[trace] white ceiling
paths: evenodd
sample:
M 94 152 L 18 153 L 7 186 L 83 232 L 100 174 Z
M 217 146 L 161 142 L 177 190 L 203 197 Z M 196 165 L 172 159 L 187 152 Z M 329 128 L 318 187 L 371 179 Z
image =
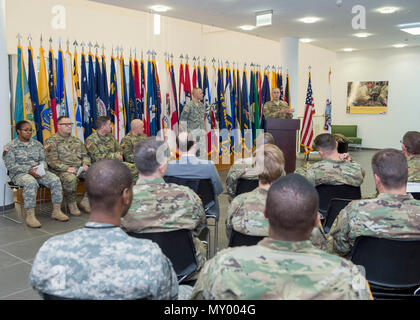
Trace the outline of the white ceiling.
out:
M 420 46 L 420 36 L 414 36 L 399 30 L 396 25 L 406 23 L 420 22 L 420 0 L 342 0 L 342 6 L 338 7 L 335 0 L 216 0 L 209 1 L 199 0 L 117 0 L 89 0 L 91 1 L 103 3 L 141 11 L 150 12 L 150 5 L 166 5 L 172 9 L 161 14 L 167 16 L 250 34 L 277 41 L 283 37 L 311 38 L 316 40 L 310 44 L 334 51 L 338 51 L 348 47 L 360 50 L 367 49 L 388 48 L 397 43 L 405 43 L 410 46 Z M 263 11 L 273 9 L 272 26 L 258 28 L 252 31 L 243 31 L 237 27 L 246 24 L 255 25 L 255 12 Z M 352 25 L 352 19 L 356 14 L 351 13 L 354 5 L 363 5 L 366 9 L 366 30 L 353 30 Z M 386 6 L 393 6 L 401 8 L 398 12 L 386 15 L 374 11 L 375 9 Z M 322 21 L 312 24 L 305 24 L 296 20 L 308 16 L 322 17 Z M 358 32 L 366 32 L 374 34 L 367 38 L 358 38 L 352 35 Z

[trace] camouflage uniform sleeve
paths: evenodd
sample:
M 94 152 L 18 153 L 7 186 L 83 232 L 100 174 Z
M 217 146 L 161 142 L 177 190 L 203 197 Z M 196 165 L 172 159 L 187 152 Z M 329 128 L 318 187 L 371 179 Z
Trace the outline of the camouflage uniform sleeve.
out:
M 350 253 L 354 243 L 354 239 L 350 239 L 350 228 L 349 221 L 350 223 L 349 213 L 351 212 L 352 202 L 343 209 L 341 211 L 334 222 L 331 228 L 329 235 L 329 243 L 327 249 L 330 253 L 338 254 L 342 256 L 346 256 Z
M 82 165 L 90 166 L 91 164 L 91 160 L 89 156 L 86 148 L 84 144 L 80 141 L 80 146 L 82 161 Z
M 54 140 L 50 138 L 46 140 L 45 145 L 45 151 L 47 163 L 48 163 L 49 167 L 58 172 L 65 172 L 69 167 L 61 162 L 58 155 L 58 146 Z
M 125 137 L 122 140 L 120 145 L 123 157 L 124 157 L 124 161 L 131 163 L 134 163 L 134 159 L 133 148 L 131 141 Z
M 48 170 L 48 166 L 45 155 L 44 148 L 44 147 L 40 142 L 36 141 L 38 143 L 36 143 L 38 151 L 38 156 L 39 154 L 38 160 L 39 164 L 43 164 L 45 170 Z
M 244 172 L 239 165 L 234 164 L 230 169 L 227 176 L 226 181 L 226 186 L 227 192 L 233 199 L 235 196 L 235 194 L 237 186 L 238 180 L 242 175 Z
M 9 172 L 9 175 L 12 177 L 16 176 L 17 174 L 26 173 L 32 168 L 28 165 L 23 166 L 17 163 L 15 159 L 15 155 L 14 150 L 10 145 L 10 143 L 6 145 L 9 149 L 9 151 L 4 151 L 3 154 L 3 160 L 6 167 Z
M 99 149 L 94 141 L 92 141 L 91 137 L 88 137 L 86 140 L 85 145 L 87 152 L 92 161 L 92 162 L 96 162 L 100 160 L 99 155 Z
M 233 229 L 232 221 L 233 217 L 237 211 L 240 207 L 241 206 L 240 199 L 241 198 L 237 197 L 233 199 L 229 207 L 228 211 L 228 215 L 226 221 L 226 234 L 229 240 L 232 231 Z
M 312 170 L 305 169 L 305 168 L 300 167 L 295 170 L 295 173 L 300 175 L 306 178 L 311 184 L 315 186 L 315 177 Z

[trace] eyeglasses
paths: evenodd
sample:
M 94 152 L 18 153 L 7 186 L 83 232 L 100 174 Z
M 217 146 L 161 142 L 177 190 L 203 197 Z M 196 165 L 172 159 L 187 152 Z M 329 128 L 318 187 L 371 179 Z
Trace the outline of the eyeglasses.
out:
M 60 123 L 59 125 L 71 126 L 74 124 L 72 123 Z

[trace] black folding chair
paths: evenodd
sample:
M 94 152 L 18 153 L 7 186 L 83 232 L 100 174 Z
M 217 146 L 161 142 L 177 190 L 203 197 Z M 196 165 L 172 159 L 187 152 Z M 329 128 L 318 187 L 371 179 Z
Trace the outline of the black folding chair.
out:
M 334 198 L 329 201 L 328 209 L 323 221 L 323 226 L 325 233 L 329 233 L 330 229 L 332 226 L 336 218 L 339 214 L 341 210 L 347 206 L 352 200 L 346 199 Z
M 261 240 L 265 237 L 261 236 L 254 236 L 243 234 L 234 230 L 232 230 L 231 235 L 229 241 L 229 247 L 246 246 L 251 246 L 255 245 Z
M 236 196 L 240 195 L 240 194 L 249 192 L 253 190 L 258 187 L 259 183 L 257 179 L 249 179 L 239 178 L 238 181 L 236 190 L 235 195 Z
M 324 216 L 327 212 L 329 202 L 332 198 L 349 199 L 356 200 L 361 198 L 361 193 L 360 186 L 358 187 L 353 186 L 349 185 L 332 185 L 323 184 L 316 186 L 319 197 L 319 210 Z
M 190 179 L 172 176 L 164 176 L 165 182 L 170 183 L 174 183 L 180 185 L 186 186 L 193 190 L 200 198 L 202 202 L 206 215 L 207 219 L 210 218 L 214 219 L 214 225 L 213 225 L 215 233 L 214 234 L 214 255 L 217 251 L 218 247 L 218 231 L 219 211 L 216 207 L 216 196 L 214 192 L 213 186 L 210 179 Z
M 378 238 L 366 236 L 356 238 L 351 257 L 351 261 L 357 265 L 362 265 L 366 271 L 366 278 L 371 286 L 372 293 L 374 298 L 383 299 L 403 299 L 415 297 L 420 299 L 420 240 L 394 239 Z M 418 295 L 415 295 L 416 290 Z
M 411 196 L 412 195 L 414 199 L 419 200 L 420 200 L 420 192 L 411 192 Z
M 191 231 L 186 229 L 181 229 L 179 230 L 165 232 L 145 233 L 141 233 L 129 232 L 128 234 L 133 237 L 147 239 L 151 240 L 159 245 L 162 251 L 170 260 L 177 275 L 179 284 L 183 281 L 198 268 L 198 263 L 196 257 L 196 252 Z

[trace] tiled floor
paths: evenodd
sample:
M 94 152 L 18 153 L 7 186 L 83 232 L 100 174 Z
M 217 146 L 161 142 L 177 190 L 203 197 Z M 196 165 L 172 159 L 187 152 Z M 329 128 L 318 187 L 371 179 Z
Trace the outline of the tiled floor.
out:
M 39 248 L 46 240 L 55 235 L 68 232 L 81 227 L 85 224 L 89 217 L 86 213 L 79 217 L 70 216 L 70 220 L 66 222 L 60 222 L 53 220 L 45 213 L 37 212 L 37 217 L 43 226 L 38 229 L 33 229 L 29 228 L 24 224 L 19 225 L 9 220 L 0 217 L 0 300 L 38 300 L 42 298 L 29 285 L 28 278 L 32 262 Z M 375 150 L 364 150 L 360 151 L 350 151 L 354 160 L 361 163 L 366 172 L 366 176 L 362 188 L 362 196 L 369 196 L 376 193 L 370 162 Z M 219 234 L 218 239 L 219 250 L 227 247 L 228 241 L 225 231 L 225 222 L 229 205 L 228 198 L 226 194 L 219 195 L 220 211 L 220 218 L 218 230 Z M 18 209 L 14 209 L 6 212 L 9 216 L 19 219 L 18 214 Z M 228 170 L 219 172 L 225 190 L 226 177 Z M 45 211 L 51 212 L 51 208 L 48 204 L 41 208 Z M 302 160 L 297 160 L 297 167 L 304 163 Z

